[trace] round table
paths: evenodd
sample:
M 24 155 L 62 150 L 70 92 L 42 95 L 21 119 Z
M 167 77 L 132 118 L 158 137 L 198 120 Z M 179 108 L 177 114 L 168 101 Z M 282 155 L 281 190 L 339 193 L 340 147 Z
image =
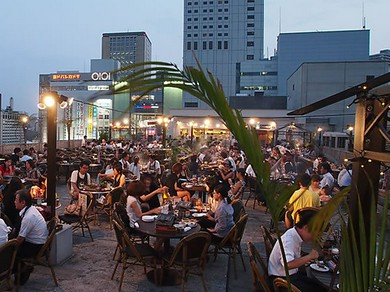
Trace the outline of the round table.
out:
M 182 231 L 172 232 L 166 233 L 156 232 L 156 221 L 150 222 L 145 222 L 141 220 L 138 220 L 139 227 L 137 230 L 145 234 L 153 237 L 157 237 L 166 239 L 164 243 L 164 248 L 166 252 L 169 250 L 170 244 L 170 239 L 182 238 L 195 233 L 199 232 L 201 228 L 199 224 L 198 224 L 190 230 L 186 232 Z M 162 279 L 163 283 L 154 283 L 163 286 L 168 286 L 177 285 L 181 282 L 178 279 L 178 275 L 175 270 L 163 268 L 164 269 L 159 269 L 158 273 L 163 273 Z M 148 272 L 147 275 L 148 280 L 153 283 L 155 282 L 154 273 L 153 269 L 152 271 Z

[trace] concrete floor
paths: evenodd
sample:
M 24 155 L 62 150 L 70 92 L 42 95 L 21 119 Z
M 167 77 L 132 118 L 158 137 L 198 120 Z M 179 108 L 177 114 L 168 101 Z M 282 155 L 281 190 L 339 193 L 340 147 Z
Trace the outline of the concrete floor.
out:
M 63 263 L 54 267 L 60 287 L 55 287 L 49 269 L 42 267 L 36 267 L 29 280 L 19 291 L 82 291 L 86 292 L 109 291 L 117 291 L 119 284 L 119 272 L 117 272 L 114 280 L 110 280 L 115 263 L 112 259 L 116 244 L 114 232 L 110 228 L 107 216 L 100 215 L 101 226 L 90 225 L 94 239 L 92 243 L 89 237 L 82 237 L 80 232 L 73 234 L 73 255 Z M 209 291 L 252 291 L 251 273 L 246 250 L 246 241 L 252 241 L 258 248 L 261 254 L 265 255 L 259 225 L 262 224 L 268 227 L 270 223 L 270 215 L 265 212 L 265 208 L 257 205 L 253 210 L 253 201 L 249 200 L 246 210 L 249 215 L 249 218 L 242 242 L 242 246 L 246 268 L 245 272 L 239 259 L 237 261 L 238 280 L 234 278 L 233 265 L 229 261 L 227 256 L 220 254 L 215 262 L 211 256 L 205 272 L 206 283 Z M 125 273 L 125 279 L 121 291 L 179 291 L 181 286 L 169 287 L 158 287 L 148 281 L 143 273 L 143 268 L 138 266 L 132 266 Z M 203 291 L 200 278 L 191 275 L 185 287 L 185 291 Z M 64 184 L 58 184 L 57 193 L 61 195 L 63 206 L 70 200 Z M 244 202 L 247 195 L 245 193 Z

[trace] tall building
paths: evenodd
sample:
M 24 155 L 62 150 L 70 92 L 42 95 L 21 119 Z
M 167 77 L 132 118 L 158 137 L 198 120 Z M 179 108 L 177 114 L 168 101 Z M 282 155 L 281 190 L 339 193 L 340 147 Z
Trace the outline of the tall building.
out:
M 334 31 L 312 32 L 284 33 L 279 34 L 277 48 L 278 70 L 278 95 L 287 95 L 287 80 L 292 73 L 304 62 L 337 62 L 360 61 L 369 61 L 369 48 L 370 30 L 349 30 L 347 31 Z
M 232 96 L 240 92 L 240 87 L 237 83 L 237 74 L 241 62 L 258 61 L 263 60 L 264 33 L 264 0 L 224 0 L 204 1 L 184 0 L 184 29 L 183 62 L 183 66 L 196 66 L 196 58 L 205 70 L 212 72 L 221 82 L 226 96 Z M 183 97 L 183 108 L 203 108 L 207 107 L 196 98 L 185 94 Z
M 18 144 L 22 145 L 24 142 L 24 136 L 23 127 L 21 121 L 22 116 L 27 114 L 23 112 L 14 111 L 13 106 L 13 99 L 11 96 L 9 106 L 7 106 L 5 110 L 0 109 L 0 145 L 11 144 Z M 0 95 L 0 106 L 1 104 L 1 93 Z
M 102 59 L 113 59 L 119 61 L 122 67 L 132 64 L 146 62 L 151 61 L 151 57 L 152 45 L 150 40 L 145 32 L 120 32 L 116 33 L 103 33 L 102 40 Z

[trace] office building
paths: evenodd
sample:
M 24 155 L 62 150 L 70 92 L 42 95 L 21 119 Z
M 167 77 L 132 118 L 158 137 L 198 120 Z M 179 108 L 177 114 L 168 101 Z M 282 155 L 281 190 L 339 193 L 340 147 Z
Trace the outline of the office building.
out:
M 199 61 L 204 70 L 212 72 L 221 82 L 226 96 L 232 96 L 240 92 L 237 83 L 237 68 L 241 62 L 250 61 L 259 61 L 263 59 L 264 32 L 264 0 L 224 0 L 204 1 L 184 0 L 184 23 L 183 66 L 197 66 L 196 59 Z M 207 108 L 207 106 L 194 97 L 184 93 L 183 100 L 183 108 Z
M 10 98 L 10 103 L 5 110 L 1 109 L 0 118 L 0 145 L 13 144 L 17 144 L 24 145 L 24 137 L 23 126 L 21 122 L 21 117 L 27 114 L 23 112 L 14 111 L 13 104 L 13 97 Z M 1 93 L 0 95 L 0 106 L 1 104 Z
M 285 33 L 279 33 L 277 47 L 278 71 L 278 95 L 287 95 L 287 80 L 292 73 L 304 62 L 337 62 L 360 61 L 369 61 L 369 46 L 370 30 L 350 30 L 348 31 L 335 31 L 313 32 Z
M 102 38 L 102 59 L 111 59 L 119 61 L 122 67 L 137 63 L 141 63 L 151 61 L 151 57 L 152 45 L 150 40 L 145 32 L 120 32 L 116 33 L 103 33 Z

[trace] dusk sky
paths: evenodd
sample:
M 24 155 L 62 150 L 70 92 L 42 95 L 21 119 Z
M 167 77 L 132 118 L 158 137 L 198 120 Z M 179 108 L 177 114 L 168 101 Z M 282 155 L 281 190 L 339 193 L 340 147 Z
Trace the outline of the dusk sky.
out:
M 38 90 L 38 74 L 68 70 L 89 71 L 89 60 L 101 58 L 101 36 L 103 32 L 146 31 L 152 43 L 152 59 L 173 62 L 182 67 L 183 0 L 144 0 L 140 1 L 118 0 L 114 1 L 90 0 L 77 0 L 57 1 L 41 0 L 37 1 L 25 0 L 2 0 L 0 6 L 0 92 L 3 96 L 2 109 L 7 106 L 12 95 L 15 100 L 15 109 L 32 113 L 37 112 Z M 279 15 L 281 10 L 281 32 L 340 30 L 362 29 L 362 1 L 356 0 L 321 1 L 305 0 L 265 0 L 265 54 L 272 55 L 276 46 L 276 39 L 279 32 Z M 370 0 L 364 2 L 364 12 L 366 19 L 366 28 L 371 30 L 370 54 L 374 54 L 383 49 L 390 49 L 390 18 L 388 14 L 390 7 L 390 0 Z

